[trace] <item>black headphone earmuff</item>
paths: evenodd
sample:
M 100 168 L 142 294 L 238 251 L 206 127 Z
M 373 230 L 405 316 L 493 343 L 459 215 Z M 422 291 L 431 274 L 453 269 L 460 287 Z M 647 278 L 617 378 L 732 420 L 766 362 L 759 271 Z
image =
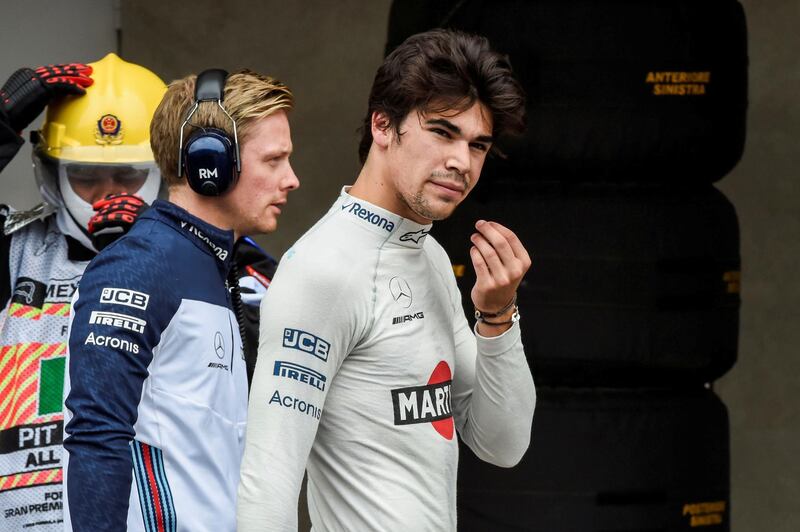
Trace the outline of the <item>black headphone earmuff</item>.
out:
M 236 122 L 222 105 L 225 83 L 228 73 L 220 69 L 212 69 L 201 72 L 197 77 L 195 91 L 195 103 L 183 122 L 180 131 L 180 146 L 178 166 L 179 175 L 185 175 L 190 188 L 199 194 L 206 196 L 218 196 L 223 194 L 234 186 L 241 170 Z M 232 122 L 234 135 L 233 139 L 221 129 L 190 124 L 188 123 L 202 102 L 215 102 Z M 187 124 L 196 128 L 184 146 L 183 142 L 184 129 Z

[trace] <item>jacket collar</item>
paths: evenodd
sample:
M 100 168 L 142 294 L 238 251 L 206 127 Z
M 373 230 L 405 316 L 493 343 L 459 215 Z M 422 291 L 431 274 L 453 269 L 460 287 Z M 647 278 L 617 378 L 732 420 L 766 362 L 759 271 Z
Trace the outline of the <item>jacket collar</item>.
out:
M 234 233 L 230 230 L 224 230 L 206 222 L 173 203 L 163 200 L 156 200 L 148 210 L 143 214 L 142 218 L 151 218 L 162 222 L 172 227 L 192 242 L 200 249 L 216 259 L 223 272 L 227 273 L 232 259 L 234 240 Z

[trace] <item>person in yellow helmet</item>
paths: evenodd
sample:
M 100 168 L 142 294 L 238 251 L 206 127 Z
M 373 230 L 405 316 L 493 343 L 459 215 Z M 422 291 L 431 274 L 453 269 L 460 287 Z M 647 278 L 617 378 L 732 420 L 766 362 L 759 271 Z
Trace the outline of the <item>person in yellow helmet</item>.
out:
M 67 333 L 71 299 L 88 263 L 104 243 L 130 227 L 139 212 L 158 195 L 162 180 L 149 146 L 149 126 L 154 111 L 167 88 L 161 79 L 149 70 L 110 54 L 95 63 L 58 65 L 16 71 L 0 90 L 0 170 L 13 157 L 23 142 L 20 132 L 47 107 L 45 123 L 34 135 L 34 171 L 44 203 L 26 212 L 0 207 L 0 325 L 0 530 L 37 532 L 63 529 L 62 478 L 63 387 Z

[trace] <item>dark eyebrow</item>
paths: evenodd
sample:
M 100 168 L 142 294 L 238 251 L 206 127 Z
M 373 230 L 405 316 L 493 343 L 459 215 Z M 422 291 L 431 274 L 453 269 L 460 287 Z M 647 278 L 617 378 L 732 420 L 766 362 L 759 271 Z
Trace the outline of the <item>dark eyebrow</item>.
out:
M 457 126 L 451 122 L 444 119 L 438 118 L 436 119 L 430 119 L 426 120 L 426 125 L 437 125 L 442 127 L 448 130 L 452 133 L 457 135 L 461 135 L 462 133 L 461 129 Z M 489 135 L 482 135 L 473 140 L 478 142 L 493 143 L 493 137 Z

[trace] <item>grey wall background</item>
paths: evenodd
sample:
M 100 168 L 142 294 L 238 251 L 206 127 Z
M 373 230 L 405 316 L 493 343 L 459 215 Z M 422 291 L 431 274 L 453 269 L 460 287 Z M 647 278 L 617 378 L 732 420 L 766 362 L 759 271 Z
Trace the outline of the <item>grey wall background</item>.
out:
M 800 3 L 795 0 L 743 0 L 749 28 L 750 78 L 750 102 L 746 148 L 742 161 L 719 185 L 738 209 L 741 227 L 743 272 L 740 347 L 738 364 L 715 387 L 728 407 L 731 425 L 733 530 L 737 532 L 760 531 L 800 531 L 800 460 L 800 297 L 800 282 L 795 273 L 800 263 L 800 177 L 798 173 L 800 128 L 800 34 L 797 29 L 800 18 Z
M 800 3 L 795 0 L 741 0 L 747 13 L 750 36 L 750 103 L 747 147 L 740 165 L 718 185 L 737 206 L 742 230 L 743 296 L 739 362 L 715 387 L 729 408 L 731 424 L 732 472 L 732 529 L 736 532 L 763 531 L 786 532 L 800 530 L 800 462 L 797 458 L 800 442 L 800 282 L 796 273 L 800 259 L 800 194 L 798 143 L 800 136 L 800 58 Z M 167 81 L 214 65 L 232 69 L 247 67 L 279 77 L 293 88 L 299 105 L 291 117 L 295 154 L 293 161 L 302 187 L 292 194 L 278 233 L 261 240 L 270 252 L 279 256 L 329 205 L 341 185 L 351 182 L 357 171 L 356 130 L 365 111 L 367 95 L 376 66 L 381 62 L 390 0 L 292 0 L 234 1 L 126 0 L 121 2 L 121 56 L 149 67 Z M 67 2 L 2 0 L 0 76 L 7 76 L 18 66 L 70 60 L 94 60 L 115 47 L 116 2 L 77 0 Z M 0 201 L 28 207 L 38 201 L 27 153 L 22 153 L 0 177 Z
M 0 84 L 4 82 L 16 69 L 25 66 L 34 68 L 38 65 L 78 61 L 89 62 L 101 59 L 105 54 L 116 50 L 119 9 L 117 0 L 72 0 L 59 2 L 48 0 L 0 0 Z M 8 204 L 20 209 L 25 209 L 33 206 L 41 201 L 36 185 L 31 165 L 31 152 L 28 142 L 0 175 L 0 203 Z M 28 129 L 37 129 L 43 119 L 44 112 Z

